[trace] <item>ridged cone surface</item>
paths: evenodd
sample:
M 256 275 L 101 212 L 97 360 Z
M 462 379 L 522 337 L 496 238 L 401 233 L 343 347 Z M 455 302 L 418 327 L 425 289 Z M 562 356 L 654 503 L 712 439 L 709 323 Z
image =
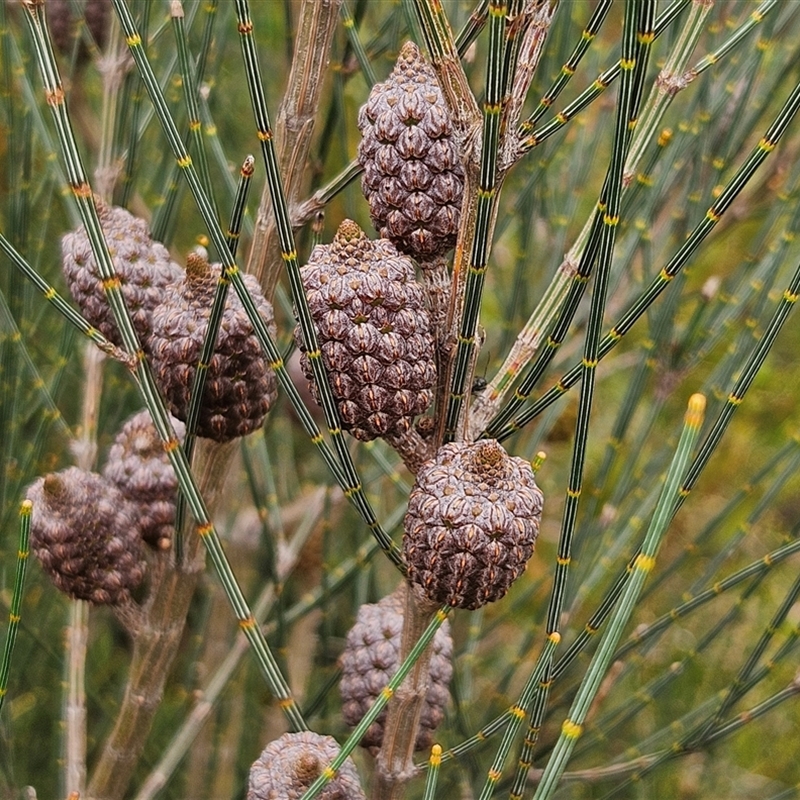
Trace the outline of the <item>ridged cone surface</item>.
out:
M 374 86 L 365 105 L 359 110 L 358 125 L 362 138 L 358 148 L 357 159 L 363 168 L 362 191 L 369 204 L 372 221 L 381 237 L 390 239 L 400 250 L 421 261 L 429 260 L 450 250 L 456 242 L 464 183 L 463 170 L 449 112 L 433 69 L 426 61 L 415 44 L 408 42 L 403 46 L 394 69 L 387 80 Z
M 248 434 L 259 428 L 277 396 L 275 373 L 267 366 L 263 352 L 242 304 L 235 292 L 229 290 L 214 354 L 208 369 L 197 430 L 199 436 L 222 442 Z M 192 253 L 187 261 L 187 273 L 170 290 L 152 317 L 151 360 L 158 385 L 168 402 L 171 413 L 180 420 L 186 421 L 195 372 L 209 322 L 220 265 L 209 266 L 202 257 Z M 274 338 L 276 331 L 272 306 L 264 297 L 257 279 L 245 273 L 242 278 L 262 318 Z
M 342 674 L 340 685 L 343 716 L 348 725 L 355 728 L 399 668 L 403 615 L 403 602 L 401 594 L 394 593 L 382 599 L 379 603 L 362 605 L 358 612 L 356 622 L 347 635 L 345 648 L 340 659 Z M 432 745 L 434 732 L 441 723 L 449 697 L 449 686 L 452 675 L 452 652 L 453 646 L 449 623 L 445 621 L 435 635 L 429 667 L 429 684 L 423 707 L 415 745 L 415 750 L 426 750 Z M 382 745 L 387 712 L 385 708 L 362 738 L 360 745 L 374 751 Z
M 335 739 L 308 731 L 297 733 L 287 733 L 267 745 L 250 769 L 246 800 L 299 800 L 311 784 L 338 754 L 340 749 Z M 335 776 L 317 796 L 321 800 L 365 800 L 365 795 L 361 787 L 357 771 L 352 759 L 348 758 Z
M 177 478 L 148 412 L 144 410 L 135 414 L 124 423 L 110 449 L 102 475 L 120 490 L 127 500 L 133 505 L 143 540 L 152 547 L 158 549 L 168 549 L 174 532 L 175 515 L 178 484 Z M 179 440 L 183 440 L 185 425 L 180 421 L 173 418 L 172 423 Z
M 31 549 L 57 588 L 75 599 L 87 600 L 98 605 L 118 604 L 129 600 L 130 592 L 140 584 L 145 571 L 140 534 L 129 504 L 118 489 L 97 474 L 71 467 L 63 471 L 40 478 L 28 488 L 26 496 L 33 504 L 30 539 Z
M 432 399 L 436 375 L 430 317 L 425 307 L 422 288 L 415 280 L 413 264 L 387 240 L 370 241 L 356 223 L 346 219 L 341 224 L 331 244 L 316 246 L 301 273 L 331 389 L 336 400 L 344 429 L 359 439 L 367 441 L 383 436 L 402 435 L 409 430 L 416 416 L 426 411 Z M 301 365 L 318 403 L 319 397 L 299 324 L 295 328 L 295 339 L 302 352 Z
M 182 271 L 178 265 L 171 261 L 168 251 L 163 245 L 151 239 L 147 222 L 132 215 L 126 209 L 98 204 L 98 214 L 126 305 L 131 314 L 133 324 L 143 346 L 147 351 L 153 311 L 164 301 L 166 287 L 180 278 Z M 123 344 L 107 299 L 85 227 L 82 225 L 62 238 L 62 266 L 66 281 L 73 298 L 88 321 L 100 330 L 106 338 L 118 345 Z
M 444 445 L 417 474 L 404 523 L 403 549 L 411 580 L 419 584 L 434 602 L 467 609 L 475 609 L 504 596 L 511 584 L 523 571 L 534 550 L 542 512 L 543 496 L 536 484 L 530 464 L 521 458 L 509 456 L 496 440 L 481 440 L 474 443 L 452 443 Z

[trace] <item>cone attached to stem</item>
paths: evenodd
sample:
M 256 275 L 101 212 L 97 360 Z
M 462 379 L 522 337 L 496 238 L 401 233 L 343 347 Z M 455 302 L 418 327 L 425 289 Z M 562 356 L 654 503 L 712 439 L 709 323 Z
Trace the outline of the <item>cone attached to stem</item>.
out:
M 355 727 L 387 684 L 400 665 L 401 640 L 404 604 L 402 592 L 394 592 L 375 604 L 365 604 L 360 607 L 355 624 L 347 634 L 345 649 L 340 658 L 342 677 L 340 684 L 343 717 L 350 727 Z M 449 699 L 449 685 L 453 670 L 451 658 L 453 646 L 449 623 L 445 621 L 434 637 L 428 675 L 428 689 L 425 698 L 415 745 L 416 750 L 426 750 L 432 745 L 434 732 L 443 719 L 445 707 Z M 383 741 L 387 710 L 385 708 L 367 731 L 359 744 L 375 753 Z
M 404 523 L 403 553 L 408 565 L 408 578 L 420 585 L 430 599 L 437 603 L 465 609 L 475 609 L 504 596 L 512 583 L 523 571 L 534 550 L 542 511 L 543 495 L 536 484 L 530 463 L 521 458 L 509 456 L 497 441 L 488 439 L 470 443 L 445 444 L 417 474 Z
M 363 168 L 362 191 L 369 204 L 372 221 L 380 236 L 393 242 L 398 249 L 424 263 L 451 250 L 456 242 L 464 183 L 463 170 L 450 114 L 434 71 L 413 42 L 407 42 L 401 50 L 395 67 L 387 80 L 374 86 L 365 105 L 360 110 L 357 123 L 362 136 L 356 157 Z
M 30 542 L 32 550 L 57 588 L 75 599 L 85 600 L 98 605 L 117 605 L 129 601 L 131 592 L 141 583 L 145 570 L 140 532 L 134 518 L 133 509 L 119 490 L 99 475 L 73 466 L 58 473 L 53 473 L 37 480 L 28 489 L 25 497 L 33 503 Z
M 308 262 L 301 272 L 331 389 L 338 406 L 343 428 L 359 439 L 367 441 L 380 437 L 400 436 L 408 432 L 415 417 L 427 410 L 432 399 L 436 373 L 430 318 L 424 304 L 423 291 L 415 279 L 413 263 L 386 240 L 370 241 L 355 222 L 346 220 L 341 223 L 332 243 L 315 247 Z M 301 365 L 317 402 L 321 395 L 314 381 L 308 352 L 299 325 L 295 328 L 295 338 L 302 352 Z
M 214 354 L 208 367 L 197 430 L 199 436 L 222 443 L 258 430 L 277 397 L 277 386 L 274 373 L 267 365 L 255 332 L 237 295 L 229 293 L 219 330 Z M 182 280 L 173 285 L 152 317 L 151 359 L 156 380 L 168 403 L 171 413 L 180 420 L 186 421 L 196 371 L 209 323 L 215 291 L 221 270 L 221 265 L 210 266 L 204 255 L 192 252 L 187 259 L 186 272 Z M 272 335 L 276 333 L 272 306 L 264 297 L 255 276 L 243 275 L 244 283 Z

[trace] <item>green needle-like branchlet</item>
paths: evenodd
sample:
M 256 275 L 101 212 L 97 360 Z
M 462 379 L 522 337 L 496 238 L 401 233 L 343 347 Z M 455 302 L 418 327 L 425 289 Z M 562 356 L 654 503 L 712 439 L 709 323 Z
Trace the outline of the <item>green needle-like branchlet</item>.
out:
M 189 135 L 195 157 L 197 161 L 201 181 L 212 206 L 216 209 L 212 182 L 202 132 L 202 127 L 198 102 L 198 88 L 191 56 L 189 52 L 188 40 L 182 3 L 178 0 L 172 0 L 171 7 L 171 17 L 177 46 L 184 98 L 188 116 Z
M 15 248 L 10 243 L 2 233 L 0 233 L 0 248 L 19 271 L 40 291 L 43 296 L 73 327 L 90 340 L 101 350 L 111 357 L 132 368 L 135 362 L 131 356 L 109 341 L 78 312 L 73 309 L 60 295 L 53 286 L 46 282 Z
M 695 394 L 690 400 L 681 437 L 665 481 L 661 496 L 642 545 L 641 551 L 635 560 L 630 578 L 588 670 L 561 730 L 561 734 L 549 760 L 533 800 L 544 800 L 552 796 L 565 769 L 572 751 L 580 735 L 590 706 L 607 671 L 618 642 L 634 608 L 645 580 L 654 567 L 659 547 L 678 502 L 681 481 L 700 430 L 705 408 L 705 397 Z
M 375 720 L 408 675 L 416 662 L 431 642 L 435 634 L 447 618 L 451 608 L 443 605 L 435 614 L 422 635 L 386 686 L 348 738 L 336 759 L 322 770 L 320 777 L 313 782 L 302 796 L 301 800 L 313 800 L 332 779 L 361 740 L 369 727 Z
M 540 129 L 526 134 L 524 129 L 520 129 L 520 152 L 526 152 L 542 143 L 559 130 L 602 94 L 619 75 L 621 70 L 621 61 L 600 74 L 590 86 L 573 101 Z M 653 41 L 659 37 L 669 25 L 673 23 L 678 16 L 691 0 L 676 0 L 658 16 L 653 26 Z
M 177 441 L 148 365 L 142 356 L 141 348 L 120 290 L 120 285 L 102 230 L 90 188 L 74 138 L 57 69 L 46 31 L 41 3 L 30 2 L 26 4 L 29 26 L 36 49 L 40 72 L 61 144 L 71 189 L 77 201 L 92 247 L 105 290 L 126 350 L 136 358 L 133 373 L 176 474 L 182 492 L 197 523 L 197 532 L 205 545 L 240 625 L 251 644 L 271 690 L 278 699 L 291 725 L 297 729 L 304 729 L 305 723 L 292 697 L 288 684 L 278 669 L 273 656 L 260 630 L 255 624 L 251 613 L 229 564 L 185 456 Z M 121 19 L 132 29 L 133 23 L 124 4 L 119 3 L 117 10 L 122 9 Z M 128 39 L 129 45 L 141 47 L 138 35 L 134 35 L 134 40 Z
M 9 621 L 2 656 L 0 660 L 0 710 L 1 712 L 7 693 L 12 658 L 20 621 L 20 612 L 25 582 L 25 578 L 29 555 L 29 544 L 31 520 L 33 507 L 31 502 L 26 500 L 21 505 L 19 514 L 20 522 L 19 540 L 17 554 L 17 565 L 9 613 Z
M 341 468 L 335 472 L 346 496 L 352 501 L 395 565 L 402 568 L 402 560 L 397 547 L 381 528 L 366 496 L 345 440 L 337 407 L 327 376 L 316 332 L 302 282 L 288 205 L 286 200 L 276 152 L 256 50 L 253 25 L 246 0 L 237 0 L 236 7 L 241 46 L 253 112 L 255 117 L 257 132 L 265 162 L 267 179 L 269 185 L 282 257 L 289 279 L 295 308 L 329 432 Z M 235 277 L 231 275 L 236 291 L 240 291 Z
M 444 419 L 443 441 L 447 443 L 454 440 L 458 434 L 457 430 L 468 388 L 467 381 L 476 351 L 476 337 L 483 290 L 500 187 L 498 183 L 498 152 L 500 144 L 500 129 L 506 91 L 507 76 L 503 70 L 506 43 L 507 3 L 489 1 L 489 51 L 486 76 L 486 94 L 483 106 L 483 116 L 479 174 L 474 230 L 468 268 L 464 280 L 464 292 L 455 357 L 453 364 Z
M 650 285 L 603 338 L 599 345 L 598 360 L 602 359 L 611 352 L 693 256 L 701 243 L 716 226 L 725 212 L 741 192 L 781 139 L 800 107 L 800 83 L 794 89 L 774 121 L 743 164 L 727 184 L 701 220 L 667 264 L 652 281 Z M 543 410 L 580 380 L 582 373 L 582 365 L 576 364 L 557 381 L 555 385 L 514 419 L 503 426 L 491 424 L 488 430 L 497 438 L 502 441 L 537 416 Z M 520 391 L 520 399 L 525 400 Z
M 520 133 L 524 135 L 532 131 L 535 124 L 546 111 L 550 108 L 566 86 L 574 74 L 580 62 L 599 31 L 611 7 L 611 0 L 601 0 L 594 10 L 591 18 L 582 32 L 581 37 L 567 60 L 563 65 L 557 78 L 542 97 L 533 113 L 519 127 Z
M 204 389 L 223 316 L 230 283 L 223 272 L 219 277 L 206 331 L 193 383 L 185 422 L 186 426 L 183 446 L 187 460 L 191 463 L 193 455 L 196 431 L 199 420 Z M 240 170 L 240 178 L 235 196 L 226 238 L 231 255 L 235 257 L 250 185 L 256 162 L 252 156 L 247 156 Z M 181 564 L 183 557 L 183 523 L 185 508 L 184 498 L 180 494 L 176 509 L 175 538 L 176 560 Z

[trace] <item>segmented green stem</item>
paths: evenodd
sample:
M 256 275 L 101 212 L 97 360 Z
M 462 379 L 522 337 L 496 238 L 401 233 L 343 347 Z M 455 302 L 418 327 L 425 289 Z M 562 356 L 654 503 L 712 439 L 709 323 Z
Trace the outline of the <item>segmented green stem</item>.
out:
M 184 100 L 188 116 L 189 136 L 203 186 L 216 215 L 216 205 L 203 136 L 198 101 L 198 88 L 191 56 L 190 56 L 182 2 L 178 0 L 171 0 L 171 17 L 178 53 Z
M 33 506 L 30 500 L 25 500 L 21 505 L 19 515 L 20 524 L 17 557 L 17 564 L 9 614 L 9 620 L 2 657 L 0 661 L 0 710 L 1 712 L 7 693 L 11 662 L 21 617 L 20 612 L 24 588 L 26 571 L 29 557 L 29 543 L 31 519 Z
M 371 63 L 358 34 L 355 21 L 350 11 L 347 0 L 342 0 L 340 11 L 340 16 L 354 54 L 358 63 L 366 84 L 370 88 L 378 81 Z
M 198 87 L 202 84 L 205 74 L 206 65 L 212 42 L 215 22 L 218 18 L 217 14 L 218 10 L 219 0 L 206 0 L 203 4 L 203 10 L 205 17 L 201 46 L 198 54 L 196 66 L 196 83 Z
M 588 669 L 568 716 L 563 722 L 560 736 L 552 753 L 533 800 L 544 800 L 552 796 L 565 769 L 574 746 L 582 731 L 582 727 L 589 709 L 609 666 L 618 642 L 635 606 L 645 580 L 654 567 L 658 549 L 678 502 L 681 479 L 687 465 L 701 426 L 705 407 L 705 398 L 701 395 L 695 395 L 690 399 L 680 440 L 665 480 L 663 490 L 629 580 L 615 612 Z
M 710 588 L 700 592 L 676 606 L 651 623 L 631 635 L 630 639 L 617 650 L 614 658 L 622 658 L 630 651 L 684 617 L 725 592 L 750 578 L 759 576 L 800 551 L 800 540 L 794 540 L 773 550 L 739 570 L 713 584 Z
M 230 283 L 223 270 L 219 277 L 208 323 L 194 377 L 186 419 L 185 436 L 183 446 L 187 460 L 191 464 L 205 385 L 223 316 Z M 226 240 L 231 256 L 235 258 L 247 198 L 255 166 L 255 158 L 249 154 L 245 159 L 240 170 L 240 178 L 233 204 Z M 185 499 L 179 494 L 176 510 L 175 535 L 176 561 L 181 564 L 183 558 L 183 522 L 185 510 Z
M 589 21 L 581 34 L 581 38 L 564 64 L 558 76 L 551 86 L 544 94 L 532 114 L 518 127 L 521 134 L 526 134 L 532 131 L 535 124 L 540 118 L 552 105 L 569 82 L 583 57 L 599 31 L 611 7 L 611 0 L 602 0 L 597 5 Z
M 79 313 L 72 308 L 58 293 L 55 288 L 44 280 L 39 274 L 11 244 L 1 232 L 0 235 L 0 248 L 19 271 L 41 292 L 44 297 L 73 327 L 90 340 L 101 350 L 106 354 L 124 364 L 129 368 L 133 367 L 135 362 L 133 358 L 108 340 Z
M 528 708 L 541 682 L 545 676 L 560 638 L 558 632 L 548 636 L 542 654 L 535 668 L 529 677 L 517 703 L 509 708 L 506 712 L 507 722 L 501 742 L 497 749 L 480 795 L 479 800 L 489 800 L 502 776 L 502 770 L 512 746 L 523 723 L 528 715 Z
M 682 498 L 688 496 L 723 435 L 735 411 L 743 401 L 745 395 L 762 366 L 783 325 L 800 297 L 800 262 L 797 267 L 788 287 L 783 293 L 772 317 L 769 322 L 762 338 L 756 345 L 744 366 L 733 388 L 726 398 L 724 406 L 704 441 L 682 487 Z
M 497 163 L 500 140 L 500 126 L 506 87 L 503 72 L 506 38 L 507 2 L 489 0 L 489 51 L 486 76 L 486 93 L 483 105 L 483 121 L 475 225 L 469 263 L 464 285 L 464 297 L 455 357 L 450 378 L 449 393 L 444 418 L 443 443 L 455 440 L 464 402 L 468 392 L 467 381 L 476 351 L 476 335 L 483 289 L 499 192 Z
M 480 0 L 471 13 L 469 18 L 457 36 L 455 42 L 457 50 L 461 56 L 463 55 L 484 27 L 488 18 L 489 0 Z
M 259 139 L 265 163 L 282 257 L 287 270 L 296 311 L 307 350 L 307 355 L 318 390 L 328 429 L 340 467 L 335 473 L 346 496 L 352 500 L 370 529 L 376 536 L 392 562 L 399 567 L 403 567 L 399 550 L 380 526 L 367 498 L 344 438 L 337 406 L 329 384 L 315 328 L 302 282 L 288 207 L 285 198 L 256 51 L 253 26 L 247 0 L 236 0 L 236 6 L 241 47 L 248 80 L 248 86 Z M 237 280 L 240 276 L 229 273 L 238 294 Z M 273 363 L 278 361 L 268 354 Z
M 41 396 L 45 412 L 57 425 L 61 433 L 71 439 L 71 432 L 56 403 L 50 388 L 41 375 L 26 345 L 21 331 L 17 326 L 8 304 L 4 295 L 0 292 L 0 331 L 4 337 L 13 344 L 15 350 L 19 352 L 22 362 L 32 377 L 37 391 Z M 4 394 L 3 399 L 9 406 L 13 406 L 13 400 Z M 11 432 L 12 427 L 9 423 L 8 427 L 3 427 L 2 430 Z M 9 446 L 7 452 L 11 453 L 15 452 L 12 446 Z M 10 445 L 12 442 L 3 442 Z M 11 488 L 6 485 L 4 489 Z
M 652 41 L 652 23 L 653 3 L 642 4 L 635 17 L 633 3 L 627 3 L 626 10 L 622 56 L 623 79 L 619 97 L 612 157 L 603 191 L 596 214 L 598 220 L 602 219 L 599 235 L 600 245 L 596 278 L 586 336 L 581 372 L 581 385 L 574 447 L 561 530 L 553 591 L 547 617 L 547 633 L 558 631 L 565 594 L 579 500 L 582 489 L 589 421 L 592 407 L 602 319 L 604 313 L 610 268 L 619 216 L 623 171 L 629 141 L 630 121 L 635 120 L 639 98 L 636 91 L 636 81 L 646 64 L 649 45 Z
M 442 758 L 442 747 L 438 744 L 434 744 L 431 749 L 426 777 L 426 781 L 423 800 L 435 800 L 436 790 Z
M 599 75 L 588 88 L 566 107 L 540 129 L 526 135 L 524 131 L 520 131 L 520 138 L 519 151 L 520 155 L 539 145 L 559 130 L 599 96 L 620 75 L 621 61 Z M 655 41 L 663 32 L 678 16 L 691 0 L 677 0 L 668 7 L 657 17 L 653 27 L 653 35 Z
M 322 770 L 321 774 L 302 796 L 301 800 L 313 800 L 333 778 L 360 741 L 371 724 L 372 724 L 410 672 L 416 662 L 431 642 L 435 634 L 446 619 L 451 609 L 448 605 L 443 607 L 434 614 L 433 618 L 416 644 L 385 687 L 343 745 L 338 756 Z
M 127 150 L 124 161 L 125 165 L 124 171 L 116 187 L 119 191 L 117 205 L 127 208 L 134 188 L 134 177 L 136 173 L 138 149 L 141 140 L 140 121 L 142 114 L 142 106 L 143 96 L 141 79 L 136 72 L 130 72 L 126 77 L 126 83 L 127 93 L 130 99 L 130 113 L 127 124 L 128 136 Z M 139 27 L 144 33 L 143 49 L 147 47 L 146 37 L 149 26 L 149 18 L 151 7 L 151 3 L 143 3 L 140 10 Z
M 293 699 L 287 683 L 277 668 L 274 658 L 260 630 L 256 625 L 232 571 L 184 454 L 176 439 L 148 365 L 143 358 L 138 339 L 120 291 L 120 283 L 105 241 L 97 212 L 73 134 L 56 65 L 44 25 L 42 3 L 31 1 L 25 3 L 28 21 L 46 94 L 62 147 L 70 187 L 75 197 L 90 240 L 106 294 L 126 350 L 137 359 L 132 373 L 138 384 L 195 520 L 198 524 L 197 532 L 206 547 L 241 627 L 251 644 L 272 692 L 280 700 L 282 709 L 293 727 L 300 730 L 306 726 Z M 141 43 L 124 0 L 115 0 L 115 7 L 131 50 L 143 58 Z
M 702 242 L 715 227 L 723 215 L 779 142 L 800 107 L 800 83 L 794 89 L 774 121 L 740 168 L 727 184 L 703 217 L 667 264 L 652 281 L 650 285 L 603 338 L 599 345 L 598 359 L 602 360 L 619 342 L 683 268 Z M 502 427 L 492 424 L 488 430 L 494 431 L 493 435 L 501 441 L 526 424 L 576 383 L 582 375 L 582 366 L 576 364 L 558 380 L 555 386 L 550 389 L 528 408 Z
M 800 693 L 800 674 L 798 674 L 787 687 L 775 693 L 755 706 L 741 712 L 726 723 L 720 722 L 714 727 L 704 730 L 704 722 L 691 725 L 686 733 L 667 747 L 652 755 L 644 757 L 632 777 L 617 785 L 605 798 L 612 796 L 635 781 L 639 781 L 667 761 L 700 749 L 709 747 L 716 742 L 736 732 L 749 723 Z M 771 667 L 790 651 L 800 635 L 800 630 L 796 627 L 787 642 L 766 665 L 738 690 L 736 699 L 742 696 L 754 686 L 770 672 Z M 704 719 L 707 708 L 702 707 L 701 711 Z M 679 723 L 676 728 L 681 729 Z

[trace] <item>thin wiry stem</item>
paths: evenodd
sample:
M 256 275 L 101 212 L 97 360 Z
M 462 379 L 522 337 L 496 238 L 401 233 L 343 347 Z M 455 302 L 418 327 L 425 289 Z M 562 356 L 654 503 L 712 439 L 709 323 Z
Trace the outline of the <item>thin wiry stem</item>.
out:
M 10 669 L 21 617 L 21 607 L 28 561 L 29 557 L 29 547 L 30 529 L 33 506 L 31 502 L 27 500 L 21 504 L 19 514 L 19 523 L 20 527 L 17 551 L 17 563 L 9 613 L 9 621 L 2 656 L 0 660 L 0 712 L 8 693 Z
M 716 226 L 724 214 L 779 142 L 800 107 L 800 83 L 794 89 L 774 121 L 740 168 L 727 184 L 703 217 L 667 264 L 659 273 L 642 295 L 636 300 L 600 342 L 597 359 L 602 359 L 611 352 L 687 263 L 701 243 Z M 504 425 L 490 424 L 489 429 L 498 439 L 503 440 L 527 423 L 570 388 L 577 383 L 581 376 L 581 365 L 575 365 L 558 380 L 556 384 L 524 411 Z M 523 400 L 521 391 L 520 396 L 514 400 Z
M 200 416 L 205 385 L 222 321 L 230 283 L 223 271 L 219 276 L 206 331 L 195 373 L 185 422 L 186 426 L 183 448 L 190 464 L 194 451 L 195 435 Z M 231 217 L 226 238 L 231 255 L 235 258 L 241 228 L 241 224 L 255 166 L 255 159 L 249 155 L 241 166 L 239 183 L 231 212 Z M 176 561 L 181 564 L 183 558 L 183 523 L 185 507 L 185 499 L 180 494 L 176 510 L 175 533 Z
M 243 50 L 251 48 L 253 52 L 245 57 L 253 104 L 262 106 L 262 110 L 256 112 L 258 129 L 263 148 L 274 151 L 275 166 L 271 168 L 269 155 L 267 159 L 268 181 L 264 189 L 255 222 L 255 232 L 247 265 L 247 271 L 257 276 L 264 290 L 265 298 L 271 300 L 285 263 L 278 255 L 295 252 L 290 220 L 281 218 L 286 213 L 272 206 L 293 206 L 303 187 L 315 123 L 321 98 L 326 68 L 342 0 L 304 0 L 301 4 L 288 87 L 279 111 L 273 138 L 258 70 L 252 34 L 245 31 L 242 26 L 252 25 L 246 3 L 237 5 Z

